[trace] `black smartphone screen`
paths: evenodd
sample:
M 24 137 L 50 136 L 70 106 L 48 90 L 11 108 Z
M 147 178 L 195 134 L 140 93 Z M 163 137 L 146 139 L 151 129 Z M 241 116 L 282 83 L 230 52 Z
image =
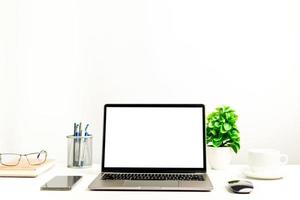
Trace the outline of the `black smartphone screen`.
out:
M 42 186 L 41 185 L 41 190 L 71 190 L 72 186 L 83 176 L 56 176 L 53 178 Z

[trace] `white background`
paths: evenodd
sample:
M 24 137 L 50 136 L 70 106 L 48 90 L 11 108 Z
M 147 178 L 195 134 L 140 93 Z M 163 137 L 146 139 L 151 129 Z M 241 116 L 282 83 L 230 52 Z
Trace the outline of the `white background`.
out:
M 123 107 L 107 107 L 106 127 L 105 160 L 104 167 L 145 167 L 168 168 L 204 168 L 203 155 L 203 125 L 202 127 L 203 113 L 202 108 L 175 108 L 169 107 L 165 108 L 151 107 L 144 108 L 142 107 L 127 108 Z
M 290 163 L 300 163 L 299 151 L 300 133 L 300 2 L 296 0 L 212 0 L 208 1 L 190 0 L 62 0 L 29 0 L 25 1 L 7 0 L 0 0 L 0 151 L 35 151 L 43 148 L 49 151 L 49 156 L 61 161 L 66 161 L 67 142 L 65 136 L 71 133 L 74 121 L 82 121 L 91 123 L 90 131 L 95 137 L 94 157 L 96 162 L 100 162 L 103 103 L 203 103 L 207 105 L 207 111 L 211 112 L 218 105 L 228 104 L 236 110 L 240 117 L 238 125 L 241 133 L 241 151 L 235 158 L 235 162 L 240 163 L 246 162 L 247 149 L 255 147 L 269 147 L 278 149 L 290 156 Z

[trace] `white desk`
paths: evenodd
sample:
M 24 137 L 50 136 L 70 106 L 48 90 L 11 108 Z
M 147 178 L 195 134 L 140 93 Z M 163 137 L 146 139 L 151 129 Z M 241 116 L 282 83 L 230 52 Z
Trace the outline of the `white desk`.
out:
M 187 200 L 198 199 L 198 200 L 205 199 L 275 199 L 285 199 L 283 198 L 295 199 L 299 198 L 300 186 L 299 182 L 300 178 L 300 165 L 290 165 L 285 167 L 285 176 L 283 179 L 275 180 L 257 180 L 251 179 L 255 187 L 252 193 L 245 195 L 229 193 L 225 187 L 227 181 L 235 179 L 247 179 L 242 173 L 246 166 L 238 165 L 232 165 L 229 169 L 220 171 L 210 170 L 208 172 L 215 189 L 211 192 L 147 192 L 141 191 L 135 192 L 123 191 L 125 192 L 117 191 L 113 192 L 105 191 L 88 191 L 87 188 L 88 184 L 94 179 L 99 172 L 100 166 L 96 165 L 89 169 L 70 169 L 62 165 L 56 164 L 55 167 L 36 178 L 0 178 L 0 198 L 19 199 L 54 199 L 91 200 L 95 199 L 100 200 L 120 199 L 124 200 L 161 199 Z M 83 177 L 71 191 L 39 191 L 40 186 L 56 175 L 82 175 Z

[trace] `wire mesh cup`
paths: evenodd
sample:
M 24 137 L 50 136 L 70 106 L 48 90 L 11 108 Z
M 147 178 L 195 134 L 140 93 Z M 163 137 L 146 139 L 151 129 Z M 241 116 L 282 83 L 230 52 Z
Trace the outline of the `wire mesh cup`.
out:
M 76 136 L 70 135 L 68 136 L 67 137 L 68 143 L 68 147 L 67 166 L 70 168 L 84 168 L 91 167 L 92 165 L 92 136 Z

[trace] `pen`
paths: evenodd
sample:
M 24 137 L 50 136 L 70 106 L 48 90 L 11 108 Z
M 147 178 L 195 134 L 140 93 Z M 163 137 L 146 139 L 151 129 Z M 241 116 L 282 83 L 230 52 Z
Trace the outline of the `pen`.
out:
M 77 126 L 75 122 L 74 124 L 74 130 L 73 134 L 75 137 L 76 133 L 76 126 Z
M 76 166 L 76 151 L 77 147 L 76 149 L 77 139 L 74 139 L 73 142 L 73 166 Z M 74 137 L 77 137 L 78 134 L 77 130 L 78 126 L 75 122 L 74 125 Z
M 80 121 L 79 126 L 79 136 L 82 136 L 82 127 L 81 129 L 82 125 L 81 127 L 82 123 Z
M 80 143 L 82 143 L 82 124 L 80 121 L 79 126 L 79 136 L 78 134 L 79 138 L 79 145 L 78 152 L 79 150 L 78 155 L 78 166 L 83 166 L 82 155 L 82 150 L 83 152 L 82 145 L 84 145 Z
M 85 136 L 88 136 L 89 135 L 87 131 L 89 124 L 87 124 L 85 130 Z
M 83 160 L 81 164 L 83 165 L 81 166 L 83 166 L 85 159 L 86 161 L 85 157 L 86 157 L 85 153 L 87 146 L 87 138 L 84 138 L 83 146 L 84 144 L 83 151 L 82 155 L 83 154 L 82 156 Z M 85 137 L 90 135 L 88 133 L 87 130 L 89 126 L 89 124 L 87 124 L 85 128 L 85 132 L 84 135 Z M 89 153 L 86 155 L 89 156 Z

